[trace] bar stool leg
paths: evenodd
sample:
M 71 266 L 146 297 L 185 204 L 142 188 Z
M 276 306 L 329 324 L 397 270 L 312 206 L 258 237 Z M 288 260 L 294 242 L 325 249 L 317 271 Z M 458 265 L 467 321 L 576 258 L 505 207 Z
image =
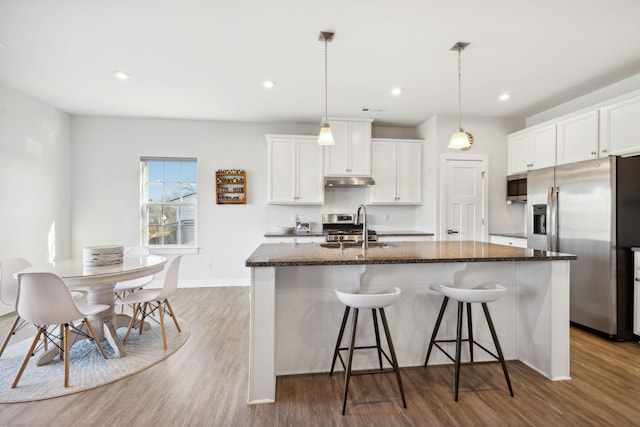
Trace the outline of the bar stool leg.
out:
M 430 341 L 428 348 L 427 354 L 425 360 L 424 367 L 426 367 L 436 338 L 437 334 L 439 330 L 444 313 L 449 300 L 449 297 L 444 297 L 437 319 Z
M 379 308 L 379 309 L 387 342 L 389 347 L 390 352 L 393 366 L 396 376 L 397 380 L 403 403 L 403 407 L 406 408 L 407 406 L 398 364 L 396 355 L 389 329 L 385 313 L 383 307 Z
M 468 332 L 469 346 L 470 358 L 470 362 L 474 362 L 473 350 L 474 344 L 473 337 L 472 314 L 472 310 L 471 303 L 466 303 L 467 309 L 467 320 Z
M 348 317 L 350 311 L 350 307 L 346 306 L 344 313 L 343 318 L 340 329 L 335 348 L 332 363 L 330 372 L 330 376 L 332 376 L 339 351 L 345 328 Z
M 462 323 L 463 313 L 463 303 L 458 301 L 457 322 L 456 342 L 455 363 L 455 377 L 454 396 L 454 400 L 458 401 L 459 382 L 460 372 L 461 346 Z
M 380 370 L 384 369 L 383 368 L 382 361 L 382 353 L 380 339 L 378 323 L 376 311 L 375 307 L 374 309 L 370 310 L 372 311 L 372 316 L 374 327 L 376 343 L 376 346 L 378 354 Z
M 351 332 L 351 336 L 349 350 L 347 366 L 345 370 L 344 389 L 343 394 L 343 398 L 342 415 L 345 414 L 348 391 L 349 382 L 351 374 L 353 354 L 354 353 L 356 332 L 358 315 L 359 309 L 354 307 L 354 312 L 352 320 Z
M 508 387 L 511 397 L 515 396 L 514 395 L 509 377 L 507 368 L 501 348 L 497 336 L 490 314 L 486 303 L 482 303 L 483 310 L 496 348 L 503 371 Z

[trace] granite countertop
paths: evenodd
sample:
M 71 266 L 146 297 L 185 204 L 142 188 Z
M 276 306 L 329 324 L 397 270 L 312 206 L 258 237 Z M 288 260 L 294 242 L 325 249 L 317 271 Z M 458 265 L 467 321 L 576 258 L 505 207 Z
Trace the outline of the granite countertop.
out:
M 457 262 L 532 261 L 575 260 L 577 256 L 566 254 L 471 241 L 433 241 L 431 242 L 403 242 L 393 243 L 391 248 L 376 246 L 368 248 L 363 257 L 361 247 L 348 247 L 343 250 L 336 248 L 328 248 L 326 244 L 314 243 L 293 243 L 261 244 L 245 262 L 246 267 L 303 266 L 378 264 L 438 263 Z
M 434 233 L 419 231 L 411 230 L 413 231 L 403 230 L 376 230 L 376 234 L 383 237 L 396 236 L 434 236 Z
M 264 237 L 320 237 L 325 236 L 321 230 L 317 230 L 315 231 L 310 231 L 306 233 L 294 233 L 296 232 L 289 233 L 285 233 L 277 231 L 272 231 L 264 233 Z
M 383 237 L 396 236 L 433 236 L 434 233 L 418 231 L 397 230 L 391 231 L 380 231 L 376 230 L 376 234 Z M 270 231 L 265 233 L 263 237 L 302 237 L 306 236 L 311 237 L 320 237 L 324 236 L 323 231 L 321 230 L 317 230 L 315 231 L 310 231 L 307 233 L 302 234 L 292 233 L 284 233 L 276 231 Z
M 489 234 L 495 236 L 501 236 L 505 237 L 514 238 L 527 239 L 527 235 L 524 233 L 495 233 L 493 232 Z

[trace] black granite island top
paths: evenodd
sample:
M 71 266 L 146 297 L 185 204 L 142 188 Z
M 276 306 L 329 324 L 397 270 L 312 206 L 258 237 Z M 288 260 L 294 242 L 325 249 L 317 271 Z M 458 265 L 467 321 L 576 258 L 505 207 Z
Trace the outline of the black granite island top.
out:
M 273 267 L 374 264 L 444 263 L 455 262 L 535 261 L 576 260 L 576 255 L 507 246 L 475 241 L 433 241 L 431 242 L 395 242 L 391 244 L 379 243 L 368 248 L 363 256 L 361 246 L 340 248 L 336 244 L 318 243 L 297 243 L 261 244 L 244 263 L 248 267 Z

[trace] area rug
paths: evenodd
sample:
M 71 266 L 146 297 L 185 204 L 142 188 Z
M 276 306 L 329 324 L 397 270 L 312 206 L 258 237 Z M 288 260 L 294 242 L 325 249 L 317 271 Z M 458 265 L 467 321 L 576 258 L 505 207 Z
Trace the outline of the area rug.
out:
M 36 359 L 39 353 L 29 361 L 17 387 L 13 390 L 11 386 L 28 350 L 33 338 L 27 339 L 8 347 L 0 359 L 0 403 L 11 403 L 41 400 L 79 392 L 111 383 L 141 371 L 160 362 L 178 350 L 186 341 L 190 334 L 189 325 L 183 319 L 178 319 L 182 332 L 178 332 L 170 318 L 166 328 L 168 349 L 164 351 L 160 326 L 154 322 L 150 322 L 151 328 L 140 334 L 133 330 L 126 345 L 126 356 L 119 359 L 106 341 L 102 342 L 103 347 L 110 359 L 104 359 L 94 343 L 87 340 L 75 343 L 70 352 L 70 387 L 64 388 L 64 363 L 56 357 L 50 365 L 37 366 Z M 116 331 L 122 340 L 126 332 L 126 328 L 120 328 Z

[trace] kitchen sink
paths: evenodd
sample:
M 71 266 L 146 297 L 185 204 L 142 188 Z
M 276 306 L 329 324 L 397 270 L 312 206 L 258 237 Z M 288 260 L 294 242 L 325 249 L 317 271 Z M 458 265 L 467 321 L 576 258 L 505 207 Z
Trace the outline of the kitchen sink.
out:
M 368 247 L 371 248 L 381 248 L 388 249 L 398 247 L 394 244 L 389 242 L 369 242 Z M 319 244 L 323 248 L 340 248 L 341 244 L 338 242 L 325 242 Z M 358 248 L 362 247 L 362 243 L 352 242 L 342 242 L 342 248 Z

